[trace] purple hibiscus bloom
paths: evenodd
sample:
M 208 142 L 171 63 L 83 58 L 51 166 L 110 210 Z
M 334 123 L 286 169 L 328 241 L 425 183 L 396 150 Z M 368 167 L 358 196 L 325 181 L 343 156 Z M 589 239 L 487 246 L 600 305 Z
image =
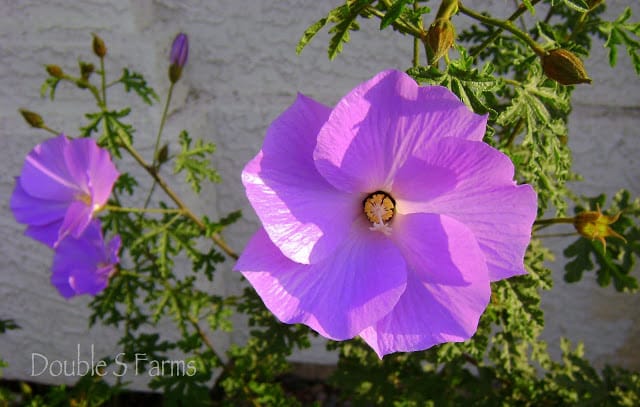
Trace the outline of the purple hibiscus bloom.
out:
M 27 155 L 20 176 L 16 178 L 16 184 L 9 204 L 17 221 L 28 225 L 25 234 L 53 248 L 68 235 L 79 238 L 89 224 L 97 210 L 106 204 L 115 181 L 119 175 L 107 151 L 99 147 L 93 139 L 84 138 L 70 140 L 64 134 L 39 144 Z
M 68 236 L 60 242 L 56 249 L 53 261 L 51 282 L 63 297 L 68 298 L 77 295 L 85 294 L 96 295 L 108 285 L 109 277 L 116 271 L 116 265 L 119 261 L 118 254 L 121 244 L 120 236 L 116 236 L 106 245 L 103 237 L 99 220 L 94 220 L 87 226 L 82 235 L 78 237 Z
M 262 150 L 244 168 L 242 178 L 248 197 L 263 226 L 251 239 L 236 265 L 261 296 L 267 307 L 284 323 L 304 323 L 325 337 L 340 341 L 360 335 L 380 356 L 393 352 L 422 350 L 443 342 L 464 341 L 475 333 L 479 319 L 490 299 L 490 282 L 525 273 L 523 261 L 537 207 L 536 193 L 529 185 L 515 185 L 513 165 L 507 156 L 483 142 L 487 117 L 472 113 L 451 91 L 439 86 L 419 87 L 413 79 L 400 71 L 385 71 L 350 91 L 333 110 L 302 95 L 268 129 Z

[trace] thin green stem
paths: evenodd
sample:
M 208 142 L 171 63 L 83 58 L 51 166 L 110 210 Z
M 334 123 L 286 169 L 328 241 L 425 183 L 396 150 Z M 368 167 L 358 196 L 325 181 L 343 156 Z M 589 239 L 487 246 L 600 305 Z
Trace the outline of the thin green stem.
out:
M 486 16 L 473 10 L 468 8 L 461 3 L 458 3 L 459 11 L 464 14 L 485 24 L 495 26 L 510 32 L 523 41 L 538 55 L 543 55 L 547 52 L 527 34 L 519 29 L 514 25 L 512 20 L 509 19 L 505 21 Z
M 561 233 L 541 234 L 534 234 L 533 233 L 532 238 L 553 238 L 564 237 L 579 236 L 579 232 L 569 232 L 567 233 Z
M 412 66 L 417 69 L 420 65 L 419 58 L 420 60 L 420 38 L 416 36 L 414 36 L 413 45 L 413 55 Z M 413 6 L 414 11 L 417 11 L 419 7 L 418 0 L 414 1 Z M 419 23 L 420 27 L 418 27 L 422 30 L 423 29 L 422 24 L 422 16 Z
M 148 208 L 128 207 L 124 207 L 112 205 L 105 205 L 102 210 L 106 210 L 114 212 L 144 213 L 159 213 L 164 214 L 179 213 L 184 212 L 180 209 L 156 208 Z
M 175 83 L 172 82 L 169 87 L 166 100 L 161 119 L 155 143 L 153 159 L 153 166 L 157 165 L 157 156 L 159 148 L 161 137 L 165 124 L 172 95 L 173 90 Z
M 106 84 L 106 74 L 104 64 L 104 57 L 100 57 L 101 84 L 102 98 L 103 104 L 106 108 L 107 103 Z
M 572 224 L 574 223 L 574 219 L 573 217 L 569 218 L 565 217 L 558 217 L 560 218 L 555 218 L 541 219 L 534 221 L 533 225 L 536 226 L 545 226 L 555 224 Z
M 483 50 L 497 39 L 501 35 L 505 28 L 500 27 L 492 36 L 488 38 L 478 46 L 473 49 L 470 54 L 472 58 L 476 58 Z M 528 9 L 524 4 L 520 4 L 517 9 L 506 21 L 509 22 L 515 21 L 518 18 Z M 534 0 L 530 2 L 532 6 L 534 6 L 541 1 L 540 0 Z M 459 6 L 463 6 L 460 3 Z
M 513 145 L 515 139 L 522 129 L 525 123 L 524 119 L 522 118 L 521 117 L 513 128 L 507 139 L 505 143 L 505 147 L 510 149 Z
M 408 34 L 422 39 L 426 34 L 424 31 L 402 18 L 397 18 L 392 24 L 392 26 L 402 33 Z M 381 19 L 385 16 L 385 13 L 371 6 L 367 6 L 364 10 Z
M 55 135 L 59 135 L 61 133 L 59 132 L 54 130 L 47 126 L 43 124 L 40 128 L 50 133 Z
M 174 86 L 174 81 L 170 85 L 164 107 L 156 139 L 154 148 L 152 164 L 154 168 L 158 168 L 158 153 L 161 137 L 164 127 L 166 120 Z M 154 180 L 149 191 L 144 203 L 145 208 L 149 205 L 150 201 L 156 186 L 156 182 Z

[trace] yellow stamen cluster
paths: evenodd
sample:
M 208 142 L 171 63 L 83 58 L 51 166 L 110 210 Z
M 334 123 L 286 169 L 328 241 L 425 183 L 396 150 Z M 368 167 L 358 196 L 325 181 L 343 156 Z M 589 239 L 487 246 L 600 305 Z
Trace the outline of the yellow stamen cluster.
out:
M 372 225 L 372 230 L 381 230 L 387 235 L 390 230 L 387 224 L 393 217 L 395 213 L 395 200 L 387 193 L 383 191 L 377 191 L 368 195 L 363 202 L 363 210 L 367 218 Z

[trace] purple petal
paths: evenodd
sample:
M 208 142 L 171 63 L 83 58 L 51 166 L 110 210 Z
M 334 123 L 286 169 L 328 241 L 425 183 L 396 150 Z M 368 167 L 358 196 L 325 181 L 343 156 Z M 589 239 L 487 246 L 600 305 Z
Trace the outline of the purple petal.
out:
M 401 213 L 438 213 L 457 219 L 473 232 L 487 260 L 491 282 L 525 273 L 523 262 L 525 252 L 530 240 L 532 223 L 535 219 L 537 208 L 537 201 L 535 191 L 528 185 L 517 186 L 513 180 L 514 168 L 508 157 L 484 143 L 467 141 L 450 138 L 442 140 L 433 146 L 427 160 L 429 164 L 445 167 L 453 171 L 458 181 L 456 187 L 429 201 L 423 202 L 398 199 L 397 210 Z
M 406 289 L 393 311 L 376 324 L 363 330 L 360 335 L 374 350 L 380 358 L 387 354 L 395 352 L 406 352 L 422 350 L 444 342 L 461 342 L 470 338 L 476 332 L 480 316 L 488 304 L 491 294 L 490 285 L 486 277 L 486 268 L 484 268 L 485 277 L 470 281 L 467 286 L 454 286 L 439 284 L 427 284 L 422 282 L 414 275 L 409 273 Z M 482 266 L 475 270 L 482 274 Z
M 53 248 L 58 241 L 59 235 L 59 231 L 62 224 L 62 219 L 45 225 L 29 225 L 23 234 L 52 248 Z
M 79 201 L 74 201 L 69 206 L 59 231 L 59 241 L 68 235 L 79 238 L 92 220 L 93 212 L 92 208 L 83 202 Z
M 16 220 L 21 223 L 31 225 L 45 225 L 63 218 L 67 208 L 67 202 L 45 200 L 33 197 L 25 192 L 20 183 L 20 179 L 17 178 L 14 190 L 10 202 L 10 207 Z
M 267 306 L 281 321 L 288 323 L 304 323 L 326 337 L 339 340 L 351 338 L 386 315 L 395 305 L 405 288 L 406 278 L 406 265 L 400 253 L 390 240 L 378 232 L 359 233 L 355 226 L 354 232 L 332 256 L 316 264 L 306 265 L 295 263 L 285 257 L 271 241 L 263 229 L 259 230 L 248 243 L 235 268 L 242 272 L 256 290 Z
M 108 151 L 99 147 L 93 139 L 85 138 L 74 140 L 65 151 L 66 164 L 70 173 L 80 189 L 91 195 L 92 205 L 99 206 L 105 205 L 111 193 L 114 183 L 119 175 L 118 171 L 112 161 Z
M 397 214 L 393 221 L 391 238 L 399 248 L 411 271 L 423 282 L 427 284 L 467 285 L 471 281 L 484 277 L 488 281 L 485 260 L 471 231 L 461 223 L 448 217 L 435 214 L 419 214 L 405 215 Z M 471 277 L 468 273 L 475 273 Z
M 53 273 L 50 279 L 51 283 L 58 291 L 60 295 L 66 299 L 68 299 L 76 295 L 75 290 L 71 287 L 69 277 L 69 269 L 61 269 L 58 271 Z
M 312 155 L 318 131 L 329 115 L 328 108 L 300 94 L 294 104 L 272 123 L 267 132 L 262 150 L 243 170 L 242 177 L 248 198 L 271 239 L 284 255 L 299 263 L 316 262 L 335 250 L 345 240 L 354 219 L 362 212 L 358 200 L 335 189 L 322 178 L 313 164 Z
M 113 250 L 119 248 L 119 237 L 115 237 L 109 244 L 105 246 L 99 220 L 94 220 L 86 227 L 84 234 L 79 237 L 68 236 L 59 243 L 55 251 L 53 262 L 51 282 L 65 298 L 81 294 L 90 294 L 94 295 L 101 291 L 107 286 L 109 277 L 115 269 L 116 263 L 112 261 L 114 256 Z
M 170 63 L 182 67 L 186 64 L 188 57 L 188 36 L 183 33 L 179 33 L 175 38 L 173 42 L 171 51 L 170 56 Z
M 79 295 L 86 294 L 95 295 L 102 291 L 107 287 L 110 275 L 112 274 L 115 269 L 115 265 L 107 265 L 107 266 L 96 268 L 95 266 L 92 268 L 74 268 L 69 278 L 69 284 L 78 296 Z
M 448 168 L 431 164 L 412 155 L 397 172 L 393 181 L 393 185 L 390 190 L 397 202 L 403 200 L 407 201 L 424 202 L 431 200 L 456 187 L 458 181 L 455 172 Z
M 318 134 L 318 142 L 314 154 L 318 170 L 334 187 L 351 192 L 389 190 L 396 172 L 410 155 L 417 155 L 433 141 L 445 137 L 455 137 L 471 140 L 481 140 L 485 131 L 487 116 L 478 115 L 470 111 L 455 95 L 445 88 L 436 86 L 419 87 L 412 78 L 400 71 L 385 71 L 354 89 L 339 102 Z
M 77 194 L 81 192 L 75 180 L 67 167 L 65 159 L 65 151 L 69 146 L 69 141 L 63 134 L 55 138 L 47 140 L 36 146 L 27 156 L 20 177 L 20 184 L 26 193 L 35 198 L 57 201 L 64 201 L 68 202 L 74 199 Z

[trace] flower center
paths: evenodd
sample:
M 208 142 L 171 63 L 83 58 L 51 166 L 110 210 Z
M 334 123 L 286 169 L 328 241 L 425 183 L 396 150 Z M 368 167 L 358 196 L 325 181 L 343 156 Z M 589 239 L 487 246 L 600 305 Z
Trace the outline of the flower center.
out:
M 75 197 L 78 201 L 82 202 L 88 206 L 92 206 L 92 199 L 90 195 L 86 193 L 78 193 Z M 92 211 L 95 212 L 99 211 L 101 209 L 99 203 L 98 205 L 97 203 L 93 205 Z
M 372 226 L 370 230 L 383 232 L 385 234 L 389 234 L 392 229 L 388 226 L 388 222 L 392 219 L 395 213 L 395 201 L 388 192 L 380 191 L 376 191 L 369 194 L 363 201 L 363 211 Z

